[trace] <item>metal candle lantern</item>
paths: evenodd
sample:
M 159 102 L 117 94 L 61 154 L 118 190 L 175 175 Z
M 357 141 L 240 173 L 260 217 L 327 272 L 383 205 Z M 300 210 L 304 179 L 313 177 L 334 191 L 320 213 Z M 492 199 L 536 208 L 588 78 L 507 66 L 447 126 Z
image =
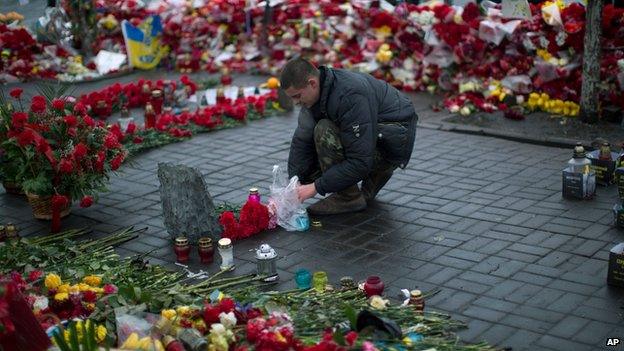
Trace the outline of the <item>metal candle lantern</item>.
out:
M 233 247 L 230 238 L 223 238 L 218 241 L 218 250 L 222 260 L 220 267 L 221 270 L 228 270 L 234 267 L 233 260 Z
M 259 249 L 256 250 L 256 254 L 257 274 L 267 276 L 263 281 L 275 281 L 279 279 L 276 266 L 277 256 L 276 252 L 270 245 L 266 244 L 262 244 Z

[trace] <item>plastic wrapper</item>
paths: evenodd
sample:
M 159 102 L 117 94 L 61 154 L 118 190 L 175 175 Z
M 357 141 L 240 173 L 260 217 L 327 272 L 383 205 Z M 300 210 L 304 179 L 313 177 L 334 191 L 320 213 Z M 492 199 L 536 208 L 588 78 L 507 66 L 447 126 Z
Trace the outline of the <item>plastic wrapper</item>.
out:
M 121 349 L 148 351 L 158 351 L 165 350 L 160 340 L 161 335 L 155 330 L 154 326 L 163 318 L 159 315 L 141 311 L 140 305 L 135 308 L 119 308 L 115 309 L 115 313 L 118 342 Z
M 542 17 L 546 23 L 552 26 L 561 26 L 563 25 L 559 8 L 555 2 L 549 5 L 542 7 Z
M 501 82 L 502 85 L 515 93 L 526 94 L 530 93 L 532 84 L 531 78 L 527 75 L 517 75 L 515 76 L 508 76 L 504 78 Z
M 294 176 L 289 180 L 282 167 L 275 165 L 273 168 L 273 182 L 270 188 L 270 197 L 269 202 L 277 220 L 277 224 L 288 231 L 306 231 L 309 227 L 309 219 L 306 210 L 298 198 L 297 188 L 299 181 L 298 177 Z

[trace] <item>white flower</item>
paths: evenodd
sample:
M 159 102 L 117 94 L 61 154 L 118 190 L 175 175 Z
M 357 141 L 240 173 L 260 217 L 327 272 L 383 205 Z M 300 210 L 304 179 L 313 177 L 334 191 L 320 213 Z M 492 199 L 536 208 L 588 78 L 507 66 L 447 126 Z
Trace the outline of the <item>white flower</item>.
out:
M 222 325 L 226 328 L 230 329 L 237 324 L 237 320 L 233 312 L 225 313 L 223 312 L 219 314 L 220 321 Z
M 617 61 L 618 66 L 623 73 L 624 71 L 624 59 L 621 59 Z
M 465 106 L 460 109 L 460 114 L 463 116 L 468 116 L 471 112 L 470 108 L 467 106 Z
M 36 296 L 35 300 L 33 304 L 33 309 L 36 310 L 42 310 L 47 308 L 48 306 L 49 301 L 47 297 L 43 296 Z
M 227 334 L 227 330 L 223 324 L 219 323 L 215 323 L 211 325 L 211 329 L 210 333 L 214 335 L 225 335 Z
M 520 95 L 516 96 L 516 103 L 519 105 L 523 104 L 525 100 L 524 96 L 523 95 Z
M 451 113 L 455 113 L 459 112 L 460 108 L 458 105 L 455 104 L 453 105 L 449 108 L 449 110 Z
M 389 302 L 389 301 L 377 295 L 375 295 L 370 298 L 369 303 L 371 307 L 378 310 L 384 310 Z

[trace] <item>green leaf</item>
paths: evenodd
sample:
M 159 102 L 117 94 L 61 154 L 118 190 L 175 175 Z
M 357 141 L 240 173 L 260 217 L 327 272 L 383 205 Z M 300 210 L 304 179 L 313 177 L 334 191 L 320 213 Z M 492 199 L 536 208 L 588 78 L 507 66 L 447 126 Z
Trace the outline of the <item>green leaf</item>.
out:
M 62 351 L 71 351 L 71 350 L 64 337 L 63 329 L 59 328 L 53 332 L 53 337 L 57 345 L 61 350 Z
M 355 311 L 353 307 L 348 305 L 344 307 L 344 313 L 348 320 L 350 324 L 350 329 L 355 330 L 357 322 L 357 316 Z
M 80 351 L 80 345 L 78 339 L 78 334 L 76 328 L 76 323 L 72 322 L 69 327 L 70 341 L 71 349 L 74 351 Z
M 333 336 L 333 340 L 339 345 L 344 346 L 346 345 L 346 341 L 344 335 L 340 332 L 335 332 Z

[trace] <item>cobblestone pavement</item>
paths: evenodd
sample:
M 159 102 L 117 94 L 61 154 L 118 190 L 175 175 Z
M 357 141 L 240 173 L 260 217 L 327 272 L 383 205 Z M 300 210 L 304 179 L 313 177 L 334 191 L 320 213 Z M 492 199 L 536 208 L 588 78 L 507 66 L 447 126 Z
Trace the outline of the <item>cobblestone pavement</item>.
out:
M 406 170 L 397 172 L 380 194 L 378 203 L 361 213 L 323 218 L 322 228 L 303 233 L 291 233 L 280 230 L 271 231 L 235 244 L 238 275 L 255 270 L 252 249 L 262 242 L 271 243 L 279 253 L 280 289 L 294 287 L 293 274 L 297 269 L 326 270 L 334 283 L 345 274 L 361 279 L 376 273 L 387 283 L 389 297 L 396 297 L 400 288 L 441 289 L 439 293 L 427 301 L 427 308 L 449 312 L 470 326 L 459 335 L 468 342 L 484 340 L 497 345 L 529 350 L 544 349 L 589 350 L 605 349 L 606 337 L 624 337 L 623 291 L 606 286 L 607 261 L 610 247 L 622 240 L 622 233 L 613 227 L 611 209 L 616 200 L 616 188 L 599 188 L 597 197 L 591 201 L 568 201 L 561 198 L 561 169 L 571 154 L 571 150 L 544 147 L 485 137 L 419 129 L 412 161 Z M 152 251 L 149 261 L 176 268 L 171 242 L 163 227 L 156 171 L 158 162 L 174 162 L 200 168 L 216 201 L 245 202 L 248 187 L 258 186 L 266 197 L 271 177 L 272 165 L 286 160 L 292 131 L 297 121 L 292 115 L 253 122 L 244 127 L 199 135 L 188 141 L 163 147 L 137 156 L 111 179 L 110 192 L 101 195 L 98 203 L 87 210 L 74 206 L 72 215 L 64 221 L 64 228 L 90 226 L 97 235 L 126 226 L 149 226 L 147 234 L 117 249 L 123 255 Z M 0 193 L 0 219 L 17 223 L 23 236 L 46 232 L 50 223 L 33 220 L 28 203 L 22 198 Z M 209 268 L 217 269 L 217 262 Z

